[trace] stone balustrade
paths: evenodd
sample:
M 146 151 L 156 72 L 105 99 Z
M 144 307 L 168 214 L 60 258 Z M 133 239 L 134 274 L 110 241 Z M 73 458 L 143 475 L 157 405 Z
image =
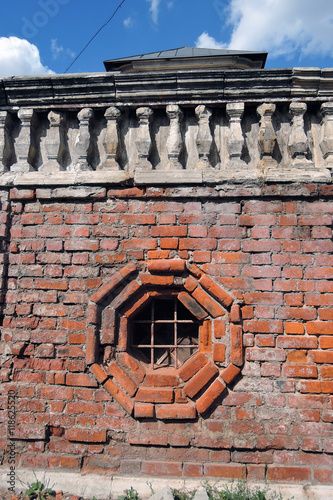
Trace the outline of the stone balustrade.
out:
M 280 181 L 289 182 L 306 181 L 329 182 L 333 171 L 333 102 L 291 100 L 287 102 L 230 102 L 210 106 L 205 104 L 189 105 L 174 104 L 145 106 L 84 107 L 77 109 L 57 109 L 45 110 L 21 107 L 17 110 L 0 110 L 0 184 L 4 185 L 29 183 L 56 184 L 82 182 L 118 182 L 134 179 L 137 184 L 181 183 L 260 182 Z

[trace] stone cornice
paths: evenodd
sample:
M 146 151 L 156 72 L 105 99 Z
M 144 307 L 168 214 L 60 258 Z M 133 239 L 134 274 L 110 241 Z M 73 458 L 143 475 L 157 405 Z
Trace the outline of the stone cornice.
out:
M 36 109 L 81 106 L 90 105 L 103 106 L 115 103 L 119 106 L 149 104 L 154 106 L 175 102 L 185 105 L 192 104 L 197 101 L 215 104 L 236 100 L 263 102 L 271 99 L 275 101 L 302 98 L 306 100 L 333 100 L 333 69 L 305 68 L 295 68 L 293 69 L 236 70 L 177 71 L 169 73 L 141 74 L 97 73 L 7 78 L 0 80 L 0 108 L 7 109 L 28 106 Z

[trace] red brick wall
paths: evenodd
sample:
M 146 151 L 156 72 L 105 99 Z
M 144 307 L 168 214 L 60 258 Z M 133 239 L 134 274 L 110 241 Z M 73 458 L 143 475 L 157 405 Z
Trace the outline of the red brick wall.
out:
M 3 194 L 1 220 L 5 229 L 1 232 L 5 285 L 1 342 L 2 367 L 0 372 L 3 382 L 2 407 L 6 406 L 6 390 L 15 389 L 17 396 L 17 426 L 15 435 L 20 466 L 105 471 L 122 474 L 198 477 L 243 477 L 284 481 L 331 482 L 333 459 L 333 259 L 332 224 L 333 204 L 330 187 L 302 186 L 293 192 L 273 187 L 262 188 L 261 195 L 254 199 L 250 189 L 241 188 L 223 198 L 212 188 L 91 189 L 86 197 L 80 189 L 12 189 L 8 205 Z M 217 408 L 207 416 L 192 421 L 138 420 L 129 415 L 96 380 L 86 365 L 87 309 L 89 300 L 98 289 L 129 262 L 144 264 L 148 260 L 178 258 L 194 263 L 241 304 L 245 363 L 240 378 L 229 387 Z M 0 449 L 7 447 L 6 421 L 1 424 Z

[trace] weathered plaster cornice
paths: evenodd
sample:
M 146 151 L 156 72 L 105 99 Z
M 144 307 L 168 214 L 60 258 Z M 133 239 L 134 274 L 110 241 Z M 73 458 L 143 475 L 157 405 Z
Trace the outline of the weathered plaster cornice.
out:
M 171 73 L 140 74 L 98 73 L 7 78 L 0 80 L 0 107 L 4 109 L 26 106 L 42 109 L 55 106 L 68 107 L 87 105 L 104 106 L 114 103 L 125 105 L 139 105 L 143 103 L 159 105 L 172 102 L 193 104 L 195 101 L 215 103 L 221 103 L 236 99 L 245 100 L 267 101 L 267 99 L 282 100 L 297 98 L 316 100 L 333 98 L 333 69 L 295 68 L 293 69 L 235 70 L 178 71 Z

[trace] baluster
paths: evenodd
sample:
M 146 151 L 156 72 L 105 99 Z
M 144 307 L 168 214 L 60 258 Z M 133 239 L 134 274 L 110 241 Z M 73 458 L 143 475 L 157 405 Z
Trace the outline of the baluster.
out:
M 75 145 L 78 157 L 78 162 L 74 166 L 73 170 L 78 171 L 83 171 L 92 170 L 88 163 L 88 156 L 90 145 L 90 134 L 89 127 L 90 121 L 93 115 L 93 110 L 90 108 L 84 108 L 78 113 L 79 127 L 79 133 L 75 142 Z
M 326 161 L 326 167 L 331 170 L 331 174 L 333 171 L 333 102 L 326 102 L 321 105 L 321 111 L 323 118 L 321 125 L 322 127 L 320 147 L 324 158 Z
M 148 159 L 151 149 L 152 142 L 150 132 L 149 123 L 152 118 L 153 114 L 153 110 L 148 107 L 141 107 L 136 110 L 136 114 L 139 120 L 139 124 L 138 139 L 135 141 L 137 149 L 138 155 L 137 165 L 137 169 L 141 171 L 148 171 L 152 169 L 152 165 Z
M 195 112 L 198 119 L 198 126 L 199 130 L 196 138 L 196 142 L 199 156 L 199 160 L 195 168 L 201 169 L 209 168 L 209 157 L 211 146 L 213 141 L 209 124 L 212 113 L 210 109 L 203 105 L 200 105 L 195 108 Z
M 304 115 L 307 109 L 306 103 L 300 102 L 291 102 L 289 109 L 292 116 L 291 126 L 291 130 L 288 142 L 288 148 L 291 156 L 296 162 L 300 162 L 304 163 L 306 161 L 306 156 L 308 148 L 307 137 L 304 130 Z
M 104 115 L 107 121 L 107 127 L 104 142 L 104 146 L 106 153 L 106 161 L 102 165 L 98 167 L 98 170 L 120 170 L 120 167 L 117 161 L 119 154 L 120 149 L 119 126 L 118 124 L 121 116 L 121 112 L 117 107 L 112 106 L 106 110 Z
M 264 103 L 258 107 L 257 111 L 260 116 L 260 127 L 258 141 L 261 160 L 258 166 L 263 169 L 268 168 L 276 167 L 277 163 L 272 156 L 276 141 L 276 135 L 273 127 L 272 120 L 272 116 L 274 113 L 276 108 L 275 104 L 271 103 Z
M 231 103 L 227 103 L 226 110 L 229 120 L 230 134 L 227 143 L 227 147 L 229 155 L 230 160 L 232 160 L 232 165 L 240 165 L 244 166 L 244 162 L 241 160 L 241 156 L 244 145 L 244 137 L 242 131 L 241 122 L 244 112 L 244 107 L 245 107 L 243 102 L 235 102 Z
M 8 123 L 9 115 L 7 111 L 0 111 L 0 172 L 4 172 L 8 170 L 8 169 L 5 164 L 7 156 L 6 152 L 8 141 L 8 134 L 9 132 L 8 127 Z
M 23 108 L 18 111 L 18 117 L 21 122 L 21 128 L 15 147 L 17 159 L 17 163 L 11 166 L 11 171 L 18 172 L 27 172 L 34 171 L 35 169 L 32 164 L 36 150 L 34 146 L 35 128 L 35 122 L 34 109 Z
M 63 140 L 64 132 L 64 118 L 61 112 L 50 111 L 48 114 L 48 118 L 50 126 L 46 137 L 45 144 L 45 148 L 47 156 L 47 162 L 41 166 L 40 171 L 54 172 L 64 170 L 59 163 L 61 160 L 64 148 Z
M 179 161 L 179 157 L 181 152 L 183 148 L 183 140 L 181 134 L 180 127 L 180 123 L 182 119 L 183 115 L 178 105 L 167 105 L 166 110 L 167 115 L 170 121 L 170 125 L 169 136 L 166 143 L 166 146 L 168 154 L 168 163 L 166 169 L 169 170 L 176 170 L 183 169 L 183 167 Z

